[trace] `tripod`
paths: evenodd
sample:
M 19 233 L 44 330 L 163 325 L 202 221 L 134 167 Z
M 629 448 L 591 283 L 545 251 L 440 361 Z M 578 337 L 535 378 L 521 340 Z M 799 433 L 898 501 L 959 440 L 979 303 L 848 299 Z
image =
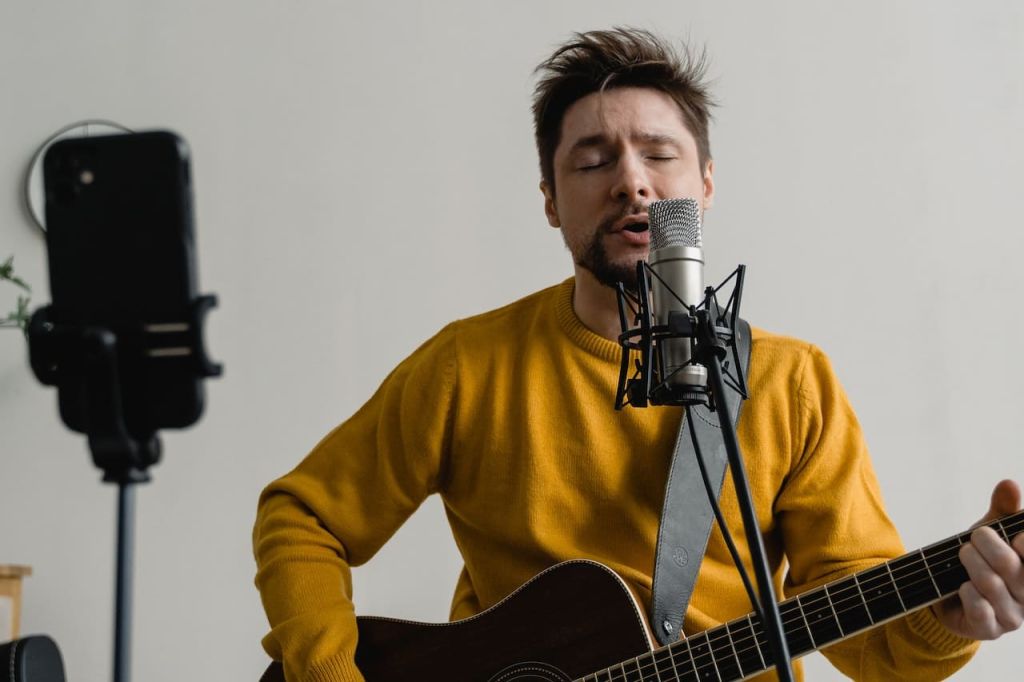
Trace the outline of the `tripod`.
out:
M 118 485 L 118 502 L 113 669 L 113 682 L 130 682 L 132 593 L 135 511 L 135 485 L 150 481 L 149 468 L 160 460 L 162 447 L 152 423 L 130 426 L 125 414 L 122 366 L 137 370 L 139 349 L 150 362 L 163 358 L 188 358 L 187 365 L 197 378 L 220 376 L 223 367 L 210 361 L 203 348 L 201 331 L 206 312 L 217 305 L 215 296 L 199 296 L 192 304 L 189 321 L 177 324 L 151 325 L 117 334 L 106 327 L 67 324 L 56 320 L 52 306 L 41 307 L 31 318 L 28 331 L 31 367 L 41 383 L 57 386 L 61 394 L 61 415 L 71 429 L 86 432 L 93 461 L 103 472 L 103 482 Z

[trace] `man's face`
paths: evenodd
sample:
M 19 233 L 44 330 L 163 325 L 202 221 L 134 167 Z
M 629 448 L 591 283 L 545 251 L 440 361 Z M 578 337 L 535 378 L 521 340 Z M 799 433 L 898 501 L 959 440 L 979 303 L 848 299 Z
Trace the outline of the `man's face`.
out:
M 598 282 L 612 287 L 618 280 L 635 287 L 635 262 L 648 256 L 647 206 L 654 200 L 686 197 L 696 199 L 703 209 L 710 208 L 714 191 L 711 161 L 701 172 L 695 140 L 684 124 L 680 109 L 668 95 L 650 88 L 622 87 L 588 95 L 575 102 L 566 112 L 561 123 L 561 137 L 554 156 L 555 193 L 542 181 L 541 189 L 545 196 L 545 210 L 550 226 L 560 228 L 575 263 L 578 277 L 588 271 Z

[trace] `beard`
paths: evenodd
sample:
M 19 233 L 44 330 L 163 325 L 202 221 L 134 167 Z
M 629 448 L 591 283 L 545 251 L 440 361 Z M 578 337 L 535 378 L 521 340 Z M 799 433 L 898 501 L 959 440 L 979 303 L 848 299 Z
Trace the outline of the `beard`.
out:
M 590 271 L 602 285 L 615 289 L 620 281 L 629 292 L 636 292 L 637 286 L 636 260 L 631 263 L 622 262 L 616 263 L 611 260 L 605 247 L 603 237 L 605 233 L 603 231 L 595 234 L 581 254 L 574 256 L 576 264 Z
M 615 289 L 620 281 L 629 292 L 637 292 L 637 279 L 636 262 L 641 258 L 629 259 L 623 255 L 618 262 L 613 261 L 609 255 L 604 242 L 604 237 L 610 233 L 614 224 L 625 216 L 645 212 L 647 207 L 642 204 L 630 204 L 601 221 L 587 243 L 571 244 L 566 238 L 566 244 L 576 264 L 590 272 L 603 285 Z M 642 259 L 646 261 L 646 254 Z

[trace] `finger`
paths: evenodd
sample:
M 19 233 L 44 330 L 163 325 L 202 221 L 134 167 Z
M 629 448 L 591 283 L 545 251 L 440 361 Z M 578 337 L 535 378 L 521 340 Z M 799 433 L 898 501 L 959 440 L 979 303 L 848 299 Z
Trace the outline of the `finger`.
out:
M 1024 620 L 1024 607 L 1014 599 L 1002 577 L 988 563 L 973 543 L 964 546 L 961 550 L 961 561 L 966 569 L 970 578 L 970 584 L 978 595 L 987 602 L 995 620 L 1004 631 L 1018 629 Z M 979 529 L 982 531 L 991 529 Z M 965 604 L 965 614 L 967 609 Z
M 980 525 L 1017 511 L 1021 509 L 1022 494 L 1020 486 L 1015 481 L 1007 479 L 998 483 L 995 487 L 991 496 L 989 512 L 979 521 Z
M 972 532 L 970 544 L 975 548 L 987 564 L 1002 580 L 1012 597 L 1019 605 L 1024 604 L 1024 563 L 1015 548 L 1008 545 L 993 529 L 986 527 L 982 527 Z M 1022 548 L 1024 545 L 1018 542 Z
M 968 636 L 975 639 L 990 640 L 999 637 L 1002 633 L 991 605 L 978 591 L 971 582 L 967 582 L 962 585 L 958 591 L 964 616 Z
M 1012 541 L 1011 545 L 1023 561 L 1024 559 L 1024 533 L 1020 533 Z

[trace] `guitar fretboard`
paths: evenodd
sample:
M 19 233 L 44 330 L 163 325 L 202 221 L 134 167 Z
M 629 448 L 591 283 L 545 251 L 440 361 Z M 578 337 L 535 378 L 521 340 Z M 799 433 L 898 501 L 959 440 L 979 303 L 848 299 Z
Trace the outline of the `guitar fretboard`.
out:
M 798 657 L 925 606 L 954 593 L 968 577 L 959 559 L 959 548 L 969 540 L 969 531 L 786 600 L 780 604 L 780 613 L 790 654 Z M 577 682 L 730 682 L 747 678 L 774 666 L 768 640 L 758 616 L 748 615 L 649 653 L 586 676 Z M 1023 511 L 987 524 L 1008 542 L 1024 530 Z

